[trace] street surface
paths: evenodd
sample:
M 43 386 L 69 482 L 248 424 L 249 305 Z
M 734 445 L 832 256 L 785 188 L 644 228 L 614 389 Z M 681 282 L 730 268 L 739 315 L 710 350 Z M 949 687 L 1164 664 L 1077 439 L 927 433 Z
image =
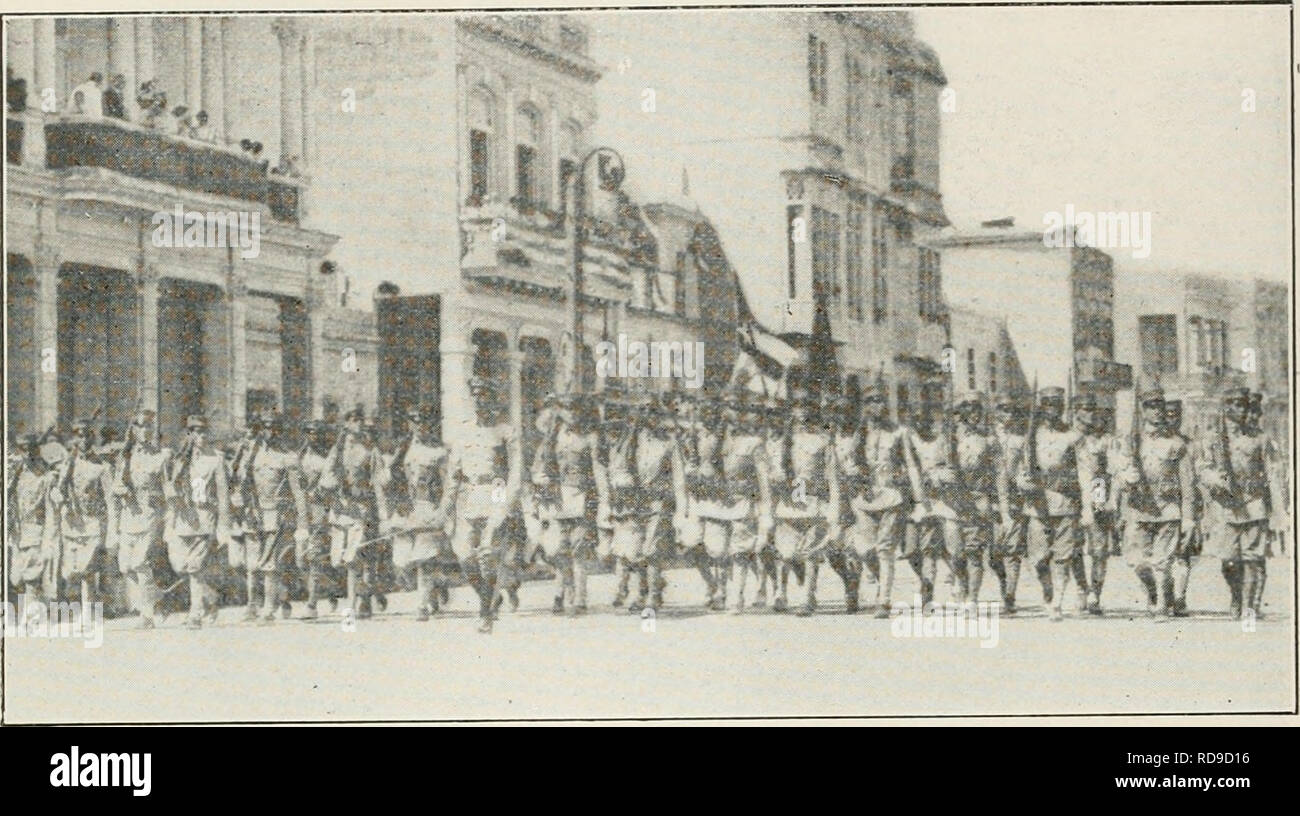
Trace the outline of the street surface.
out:
M 808 619 L 758 610 L 739 616 L 701 611 L 703 584 L 694 570 L 672 570 L 665 610 L 651 623 L 612 607 L 613 576 L 592 577 L 593 611 L 576 620 L 551 615 L 549 581 L 524 585 L 520 612 L 503 612 L 492 635 L 475 633 L 475 601 L 467 587 L 453 590 L 451 609 L 426 624 L 412 619 L 413 594 L 391 595 L 388 613 L 350 625 L 326 616 L 317 622 L 281 621 L 269 627 L 237 622 L 242 609 L 224 609 L 219 626 L 188 632 L 174 613 L 155 631 L 136 631 L 133 619 L 107 621 L 101 648 L 85 648 L 79 639 L 5 638 L 5 720 L 10 723 L 50 722 L 415 720 L 505 718 L 727 717 L 944 714 L 1251 712 L 1292 710 L 1295 701 L 1291 561 L 1271 558 L 1264 616 L 1249 633 L 1222 614 L 1228 600 L 1215 561 L 1195 566 L 1188 601 L 1194 617 L 1157 623 L 1142 614 L 1138 582 L 1120 558 L 1113 561 L 1104 599 L 1108 616 L 1048 621 L 1033 576 L 1021 576 L 1019 615 L 998 619 L 996 646 L 982 649 L 979 637 L 898 637 L 892 622 L 843 614 L 838 577 L 826 570 L 821 581 L 824 614 Z M 909 568 L 900 564 L 896 601 L 911 600 L 917 584 Z M 982 597 L 993 600 L 997 587 L 990 575 Z M 792 606 L 804 596 L 791 579 Z M 946 599 L 950 588 L 940 582 L 937 595 Z

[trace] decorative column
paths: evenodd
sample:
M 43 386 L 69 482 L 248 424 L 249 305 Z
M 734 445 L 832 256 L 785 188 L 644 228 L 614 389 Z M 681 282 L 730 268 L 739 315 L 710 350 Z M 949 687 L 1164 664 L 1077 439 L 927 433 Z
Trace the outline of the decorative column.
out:
M 443 318 L 440 331 L 440 385 L 442 405 L 442 438 L 446 440 L 458 439 L 476 424 L 476 416 L 468 382 L 473 363 L 473 347 L 469 341 L 470 331 L 468 316 L 464 304 L 449 296 L 443 299 Z
M 305 175 L 313 163 L 313 154 L 315 147 L 314 101 L 315 95 L 315 47 L 313 31 L 303 22 L 303 31 L 300 62 L 301 130 L 301 143 L 299 169 Z
M 203 43 L 201 23 L 203 18 L 195 16 L 184 17 L 184 52 L 185 104 L 192 115 L 202 108 L 203 101 L 202 90 L 202 57 Z
M 114 17 L 107 21 L 109 76 L 107 80 L 110 84 L 114 75 L 121 75 L 124 79 L 122 92 L 124 110 L 128 121 L 136 121 L 138 117 L 136 98 L 136 49 L 135 42 L 136 20 L 125 17 Z
M 8 65 L 12 68 L 15 78 L 25 80 L 27 87 L 27 107 L 32 108 L 39 108 L 39 95 L 35 86 L 35 34 L 33 20 L 29 18 L 12 18 L 6 21 L 8 57 Z
M 153 19 L 148 16 L 134 19 L 135 33 L 134 39 L 135 59 L 135 86 L 126 88 L 133 104 L 142 84 L 155 78 Z
M 307 311 L 309 330 L 309 365 L 311 381 L 311 418 L 319 418 L 324 416 L 324 399 L 328 383 L 337 379 L 327 374 L 327 366 L 340 363 L 328 360 L 324 335 L 325 311 L 328 301 L 328 294 L 309 272 L 304 301 Z M 345 412 L 350 406 L 340 406 Z
M 221 60 L 221 136 L 227 144 L 235 140 L 236 116 L 237 100 L 233 68 L 235 43 L 235 17 L 221 17 L 220 22 Z
M 282 160 L 299 154 L 302 142 L 301 121 L 302 110 L 301 65 L 301 39 L 298 25 L 290 18 L 280 18 L 272 25 L 281 45 L 280 98 L 280 156 Z
M 55 113 L 60 106 L 57 87 L 57 55 L 55 33 L 55 20 L 51 18 L 39 18 L 34 21 L 34 45 L 35 55 L 34 76 L 35 80 L 34 87 L 29 87 L 29 96 L 35 94 L 35 101 L 31 104 L 47 113 Z M 53 102 L 53 108 L 45 104 L 46 90 L 50 91 L 49 97 Z
M 550 170 L 550 182 L 549 189 L 551 205 L 557 211 L 561 206 L 563 180 L 560 175 L 561 143 L 561 133 L 559 112 L 552 98 L 546 114 L 548 127 L 548 143 L 546 160 Z
M 203 103 L 202 109 L 208 114 L 209 127 L 223 135 L 224 115 L 224 81 L 223 41 L 221 33 L 221 19 L 212 17 L 203 17 L 201 21 L 201 95 Z
M 228 379 L 229 387 L 228 403 L 230 411 L 229 419 L 232 429 L 246 426 L 247 412 L 246 400 L 248 379 L 246 342 L 247 316 L 247 296 L 248 290 L 246 277 L 236 268 L 231 273 L 226 293 L 229 325 L 228 329 L 229 347 L 228 359 L 229 367 Z
M 37 358 L 35 370 L 35 409 L 36 427 L 43 431 L 58 421 L 58 390 L 59 368 L 64 362 L 58 359 L 58 273 L 61 261 L 58 249 L 52 244 L 42 242 L 37 245 L 35 253 L 35 318 L 34 322 Z
M 137 380 L 139 408 L 159 412 L 159 302 L 160 268 L 142 253 L 134 280 L 137 291 L 137 326 L 139 373 Z
M 503 126 L 500 130 L 503 136 L 505 160 L 501 165 L 505 170 L 505 177 L 503 186 L 502 199 L 507 202 L 516 194 L 515 186 L 517 174 L 516 135 L 516 90 L 508 87 L 505 94 L 504 108 L 502 112 Z

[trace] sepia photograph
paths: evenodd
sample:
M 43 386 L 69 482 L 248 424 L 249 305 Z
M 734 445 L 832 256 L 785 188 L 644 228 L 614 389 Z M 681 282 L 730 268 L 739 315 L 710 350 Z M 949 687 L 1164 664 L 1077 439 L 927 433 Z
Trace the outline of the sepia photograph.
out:
M 896 5 L 276 10 L 35 8 L 3 14 L 6 83 L 3 191 L 5 382 L 3 724 L 718 722 L 972 718 L 1275 717 L 1297 714 L 1293 455 L 1294 9 L 1281 3 Z

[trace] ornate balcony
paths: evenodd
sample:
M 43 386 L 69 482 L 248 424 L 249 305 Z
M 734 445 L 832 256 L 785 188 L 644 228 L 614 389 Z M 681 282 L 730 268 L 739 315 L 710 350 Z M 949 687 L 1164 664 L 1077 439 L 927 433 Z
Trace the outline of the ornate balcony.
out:
M 207 194 L 265 204 L 277 220 L 296 224 L 298 220 L 301 180 L 289 177 L 278 179 L 267 174 L 266 163 L 224 147 L 169 135 L 112 119 L 96 120 L 70 118 L 45 123 L 46 152 L 45 165 L 50 171 L 86 167 L 105 169 L 140 179 L 162 183 Z M 12 123 L 8 141 L 13 142 Z

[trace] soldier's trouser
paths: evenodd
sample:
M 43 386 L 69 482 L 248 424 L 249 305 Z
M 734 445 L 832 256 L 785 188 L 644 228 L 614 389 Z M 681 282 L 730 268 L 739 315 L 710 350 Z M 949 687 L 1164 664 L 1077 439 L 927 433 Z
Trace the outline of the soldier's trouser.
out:
M 811 607 L 816 604 L 816 596 L 818 565 L 825 555 L 821 552 L 828 530 L 826 519 L 819 517 L 797 517 L 793 518 L 777 518 L 774 536 L 777 553 L 787 567 L 806 569 L 806 606 Z M 780 599 L 786 600 L 788 570 L 784 570 L 778 591 Z
M 1068 577 L 1072 572 L 1078 578 L 1079 533 L 1077 516 L 1050 516 L 1045 519 L 1029 517 L 1027 530 L 1029 559 L 1037 571 L 1044 590 L 1044 600 L 1059 611 L 1062 607 L 1064 591 Z M 1082 585 L 1077 588 L 1081 596 L 1086 591 Z
M 1093 525 L 1083 526 L 1084 546 L 1083 552 L 1086 564 L 1085 576 L 1087 589 L 1092 601 L 1099 604 L 1105 579 L 1108 558 L 1113 545 L 1114 531 L 1112 518 L 1101 515 L 1101 511 L 1094 511 L 1098 514 Z
M 1160 593 L 1163 592 L 1165 606 L 1172 607 L 1176 600 L 1171 566 L 1178 547 L 1180 532 L 1180 522 L 1176 520 L 1154 522 L 1130 521 L 1126 529 L 1125 554 L 1145 588 L 1149 605 L 1156 606 L 1160 601 Z
M 485 517 L 467 518 L 462 516 L 457 519 L 452 539 L 452 549 L 466 580 L 478 595 L 480 603 L 480 617 L 487 619 L 492 618 L 497 577 L 498 557 L 494 549 L 494 532 L 488 529 L 489 519 Z
M 999 523 L 989 554 L 989 563 L 998 578 L 1004 604 L 1013 605 L 1019 580 L 1021 560 L 1027 553 L 1027 519 L 1023 516 L 1013 516 L 1009 527 Z
M 877 511 L 866 511 L 858 514 L 856 522 L 847 535 L 850 549 L 860 563 L 867 567 L 869 580 L 879 577 L 878 598 L 886 608 L 891 602 L 897 554 L 902 545 L 907 514 L 905 508 L 898 506 Z
M 953 567 L 959 581 L 962 594 L 965 600 L 974 602 L 979 600 L 978 596 L 982 585 L 984 570 L 984 553 L 992 548 L 994 536 L 994 520 L 987 515 L 964 519 L 960 523 L 960 543 L 953 555 Z
M 909 560 L 920 582 L 922 603 L 927 604 L 933 600 L 938 561 L 945 560 L 953 574 L 957 573 L 956 561 L 963 547 L 959 522 L 953 519 L 931 517 L 909 523 L 915 530 L 917 545 L 911 552 Z M 965 582 L 963 574 L 963 587 Z

